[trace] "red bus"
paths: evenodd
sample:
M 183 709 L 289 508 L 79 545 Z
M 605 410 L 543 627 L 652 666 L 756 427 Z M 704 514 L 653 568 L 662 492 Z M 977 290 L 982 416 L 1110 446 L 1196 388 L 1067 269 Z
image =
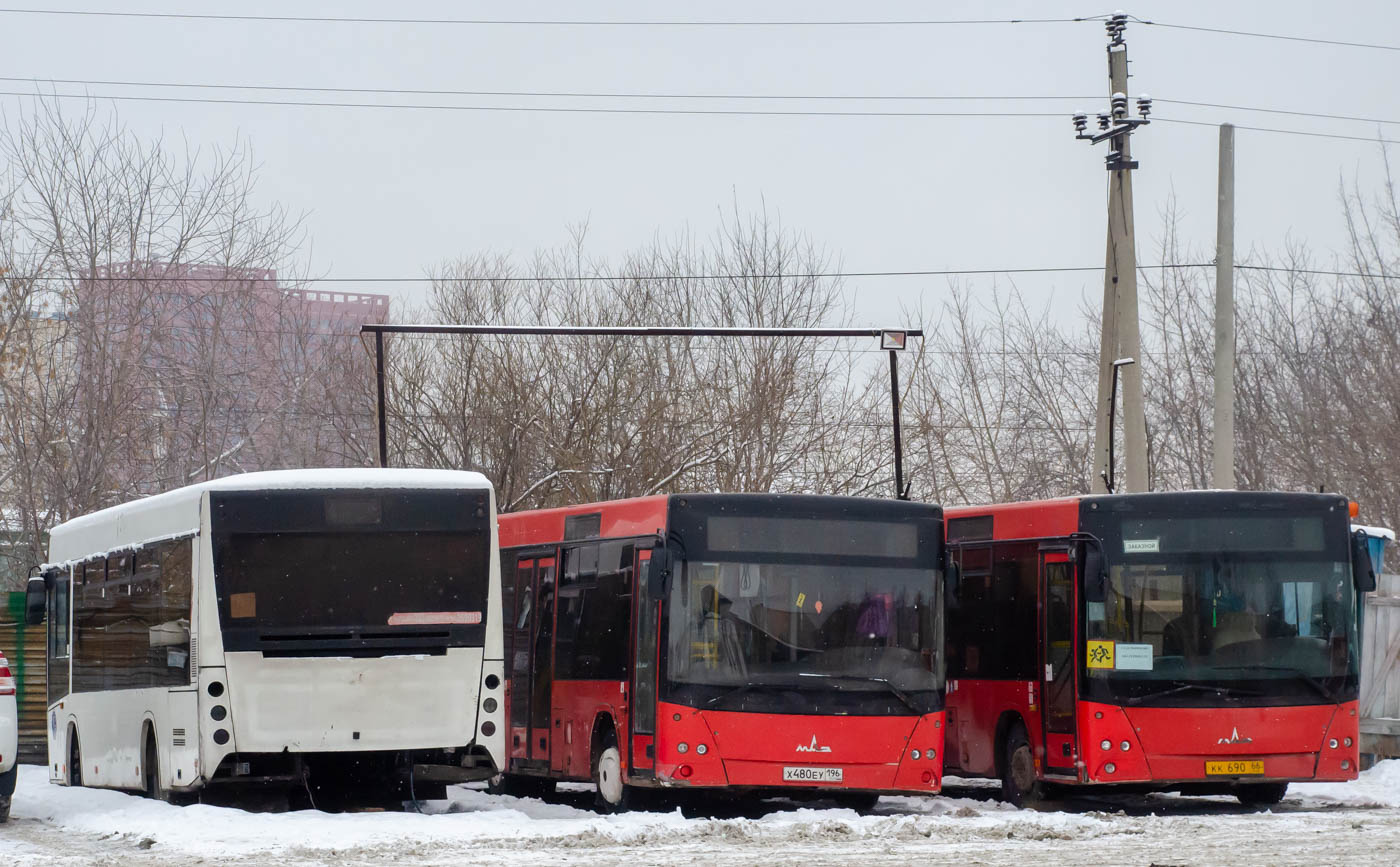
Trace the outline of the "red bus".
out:
M 626 808 L 658 787 L 832 796 L 856 805 L 873 802 L 881 792 L 937 792 L 941 779 L 943 676 L 942 653 L 942 512 L 938 506 L 898 501 L 804 495 L 708 494 L 651 497 L 500 515 L 510 724 L 507 767 L 494 789 L 524 795 L 551 790 L 557 781 L 593 781 L 601 810 Z
M 947 774 L 1001 778 L 1004 799 L 1019 805 L 1067 786 L 1116 786 L 1127 790 L 1233 794 L 1245 803 L 1278 803 L 1290 781 L 1354 780 L 1358 769 L 1358 599 L 1375 586 L 1370 562 L 1349 532 L 1349 503 L 1336 495 L 1207 491 L 1199 492 L 1104 495 L 947 510 L 948 582 Z

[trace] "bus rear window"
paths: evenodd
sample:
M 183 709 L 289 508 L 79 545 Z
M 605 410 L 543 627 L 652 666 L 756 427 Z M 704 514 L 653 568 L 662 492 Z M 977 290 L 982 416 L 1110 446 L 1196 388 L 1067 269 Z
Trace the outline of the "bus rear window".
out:
M 226 650 L 267 649 L 268 640 L 361 639 L 370 634 L 388 639 L 407 630 L 420 634 L 431 632 L 448 644 L 479 644 L 488 593 L 490 529 L 488 496 L 482 491 L 407 491 L 304 491 L 230 492 L 211 497 L 215 582 Z

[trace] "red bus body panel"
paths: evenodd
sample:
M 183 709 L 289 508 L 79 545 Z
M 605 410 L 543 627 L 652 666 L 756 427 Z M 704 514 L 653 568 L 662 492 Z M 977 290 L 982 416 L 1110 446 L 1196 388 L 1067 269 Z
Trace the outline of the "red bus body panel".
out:
M 619 538 L 653 535 L 663 531 L 666 524 L 668 496 L 651 496 L 610 502 L 501 514 L 498 519 L 499 546 L 502 550 L 523 546 L 557 544 L 563 542 L 566 518 L 579 514 L 601 513 L 600 539 Z
M 1205 769 L 1208 761 L 1263 760 L 1264 770 L 1261 780 L 1347 781 L 1356 778 L 1359 759 L 1358 703 L 1354 701 L 1336 705 L 1289 707 L 1209 707 L 1205 708 L 1125 707 L 1082 701 L 1079 706 L 1079 723 L 1085 755 L 1083 765 L 1089 783 L 1171 782 L 1212 782 Z M 1109 741 L 1110 749 L 1102 750 L 1103 741 Z M 1105 767 L 1112 762 L 1114 771 L 1110 773 Z
M 828 716 L 706 711 L 662 702 L 658 706 L 656 774 L 663 783 L 698 787 L 823 788 L 931 793 L 939 790 L 942 774 L 943 712 L 922 716 Z M 843 775 L 840 783 L 814 783 L 783 780 L 784 768 L 840 768 Z M 912 758 L 913 749 L 921 752 L 918 761 Z
M 1033 754 L 1038 757 L 1043 754 L 1041 717 L 1036 684 L 1030 681 L 960 679 L 948 682 L 946 704 L 948 719 L 946 755 L 948 772 L 969 776 L 997 776 L 995 734 L 1003 714 L 1017 713 L 1025 723 Z

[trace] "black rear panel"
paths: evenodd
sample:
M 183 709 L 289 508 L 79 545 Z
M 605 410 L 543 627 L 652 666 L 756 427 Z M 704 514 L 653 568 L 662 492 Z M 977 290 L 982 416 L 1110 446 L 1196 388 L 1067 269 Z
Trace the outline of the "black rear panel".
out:
M 216 589 L 226 651 L 261 651 L 268 655 L 385 655 L 408 652 L 443 653 L 447 647 L 483 645 L 489 580 L 489 506 L 486 491 L 394 490 L 299 490 L 252 492 L 217 492 L 210 494 Z

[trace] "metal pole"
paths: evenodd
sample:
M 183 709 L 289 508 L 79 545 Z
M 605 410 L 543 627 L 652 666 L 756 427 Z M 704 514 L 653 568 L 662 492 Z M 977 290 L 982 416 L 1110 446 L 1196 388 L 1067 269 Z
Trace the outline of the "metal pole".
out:
M 895 499 L 908 499 L 908 493 L 904 486 L 903 480 L 902 457 L 901 424 L 897 359 L 897 351 L 889 350 L 890 366 L 891 397 L 892 407 L 895 484 Z
M 385 379 L 383 332 L 375 331 L 375 338 L 378 421 L 378 445 L 379 467 L 388 467 Z
M 1215 322 L 1214 410 L 1213 441 L 1214 486 L 1219 489 L 1235 488 L 1234 463 L 1234 354 L 1235 348 L 1233 306 L 1234 187 L 1234 127 L 1226 122 L 1220 126 L 1217 227 Z

